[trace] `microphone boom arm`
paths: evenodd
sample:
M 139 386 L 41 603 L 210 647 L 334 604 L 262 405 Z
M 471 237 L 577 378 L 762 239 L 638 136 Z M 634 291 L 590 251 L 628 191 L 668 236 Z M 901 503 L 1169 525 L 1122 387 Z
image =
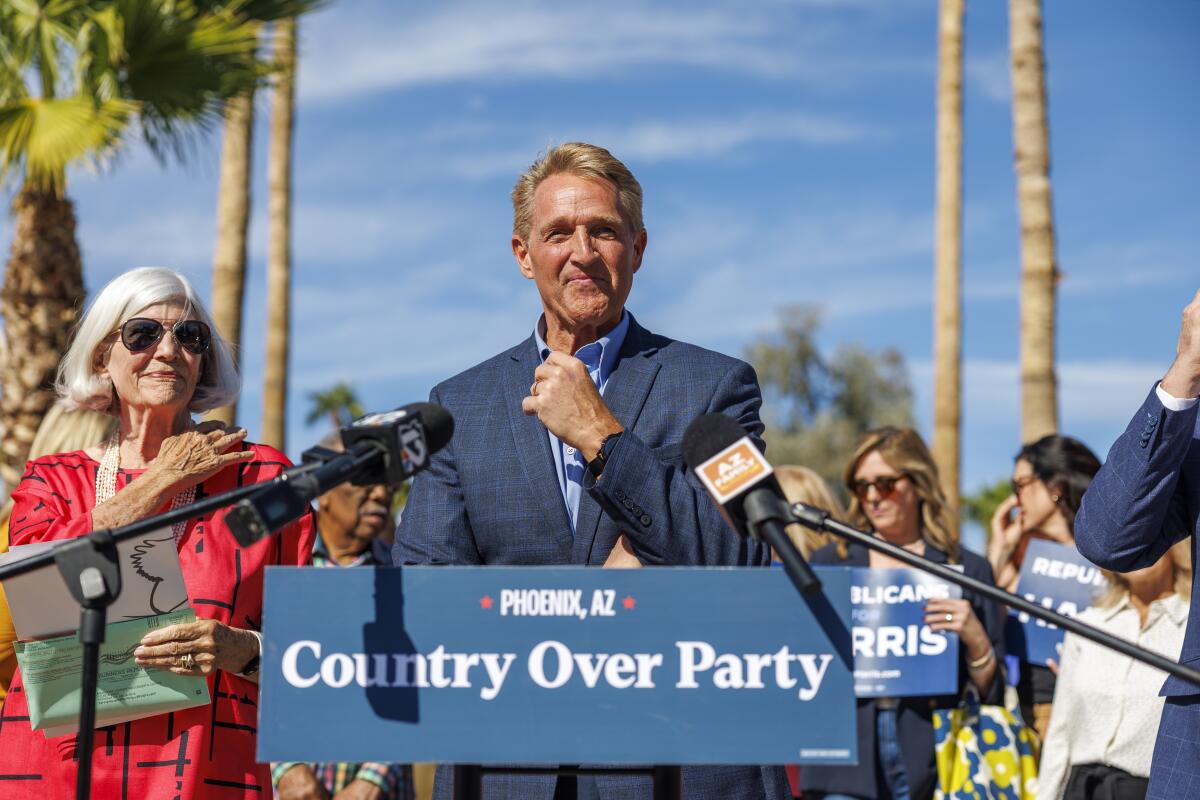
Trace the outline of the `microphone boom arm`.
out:
M 832 534 L 885 554 L 897 560 L 979 594 L 995 602 L 1014 607 L 1032 616 L 1074 633 L 1102 646 L 1119 652 L 1200 687 L 1200 672 L 1067 616 L 1043 607 L 1024 598 L 931 561 L 832 518 L 826 511 L 804 503 L 796 503 L 791 506 L 793 520 L 817 532 Z

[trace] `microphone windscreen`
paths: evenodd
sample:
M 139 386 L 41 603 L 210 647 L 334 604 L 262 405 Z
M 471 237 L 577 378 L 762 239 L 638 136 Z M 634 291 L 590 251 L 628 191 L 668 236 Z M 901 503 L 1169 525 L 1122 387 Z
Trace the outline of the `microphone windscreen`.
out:
M 437 404 L 426 402 L 417 402 L 409 404 L 404 407 L 408 412 L 419 414 L 426 433 L 426 445 L 430 453 L 437 452 L 448 444 L 454 431 L 454 422 L 451 413 L 445 408 Z
M 728 416 L 718 413 L 707 413 L 696 418 L 685 431 L 682 442 L 682 449 L 685 463 L 688 468 L 693 470 L 700 464 L 706 461 L 748 434 L 737 421 Z

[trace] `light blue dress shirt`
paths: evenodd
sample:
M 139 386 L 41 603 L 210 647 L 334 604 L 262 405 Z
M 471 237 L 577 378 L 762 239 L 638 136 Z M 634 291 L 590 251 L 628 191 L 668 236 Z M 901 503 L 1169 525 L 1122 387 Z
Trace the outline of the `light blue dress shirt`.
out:
M 622 318 L 616 327 L 605 336 L 579 349 L 574 355 L 583 362 L 602 397 L 608 380 L 618 361 L 621 348 L 629 327 L 629 313 L 623 310 Z M 582 455 L 573 447 L 565 444 L 547 430 L 556 466 L 559 482 L 574 534 L 586 465 Z M 542 316 L 535 327 L 535 340 L 542 363 L 548 358 L 551 350 L 544 340 L 541 330 L 544 320 Z

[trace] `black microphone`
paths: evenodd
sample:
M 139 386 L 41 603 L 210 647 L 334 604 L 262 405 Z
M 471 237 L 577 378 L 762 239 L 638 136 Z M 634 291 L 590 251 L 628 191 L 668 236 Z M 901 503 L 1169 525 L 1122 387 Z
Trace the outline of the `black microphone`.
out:
M 429 457 L 446 445 L 452 437 L 454 424 L 449 411 L 435 403 L 410 403 L 394 411 L 370 414 L 356 420 L 340 432 L 345 451 L 340 453 L 319 447 L 306 451 L 302 458 L 304 465 L 285 474 L 283 479 L 267 485 L 263 490 L 235 504 L 225 519 L 238 544 L 244 547 L 278 530 L 309 511 L 311 501 L 338 485 L 349 482 L 359 485 L 387 484 L 395 487 L 429 465 Z
M 688 426 L 683 438 L 684 461 L 705 487 L 728 523 L 740 535 L 766 541 L 782 559 L 786 571 L 798 590 L 805 594 L 821 590 L 821 583 L 786 533 L 786 525 L 796 520 L 773 473 L 773 469 L 743 428 L 733 418 L 717 413 L 700 415 Z

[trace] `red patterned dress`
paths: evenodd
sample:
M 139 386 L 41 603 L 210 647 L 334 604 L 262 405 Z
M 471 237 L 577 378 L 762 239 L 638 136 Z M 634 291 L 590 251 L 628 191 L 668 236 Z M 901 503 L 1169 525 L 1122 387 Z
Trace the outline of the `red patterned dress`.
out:
M 212 704 L 100 728 L 96 730 L 92 772 L 93 798 L 100 800 L 271 798 L 270 765 L 255 763 L 258 684 L 220 670 L 208 677 Z M 182 571 L 194 613 L 238 628 L 260 630 L 265 566 L 309 564 L 316 530 L 311 514 L 248 548 L 239 548 L 224 523 L 224 509 L 189 522 L 178 546 Z M 98 462 L 82 451 L 46 456 L 30 462 L 13 498 L 10 542 L 14 545 L 80 536 L 91 531 Z M 42 800 L 73 797 L 77 770 L 74 734 L 50 739 L 30 728 L 19 669 L 0 714 L 0 798 Z M 239 486 L 272 479 L 290 464 L 284 455 L 265 445 L 244 445 L 255 452 L 255 460 L 230 467 L 197 486 L 196 501 Z M 143 471 L 121 469 L 117 476 L 117 492 Z

